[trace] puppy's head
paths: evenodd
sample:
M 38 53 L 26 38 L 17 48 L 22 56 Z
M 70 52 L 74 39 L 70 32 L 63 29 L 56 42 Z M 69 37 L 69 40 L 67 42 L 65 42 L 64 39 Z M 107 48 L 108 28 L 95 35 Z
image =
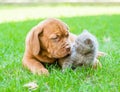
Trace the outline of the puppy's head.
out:
M 69 54 L 70 54 L 70 46 L 68 36 L 69 38 L 69 33 L 68 28 L 65 23 L 64 23 L 61 21 L 57 19 L 49 18 L 51 19 L 48 19 L 42 22 L 35 27 L 33 29 L 30 36 L 28 37 L 30 44 L 29 44 L 31 48 L 34 55 L 41 54 L 41 53 L 48 56 L 48 57 L 53 58 L 60 58 L 65 56 Z

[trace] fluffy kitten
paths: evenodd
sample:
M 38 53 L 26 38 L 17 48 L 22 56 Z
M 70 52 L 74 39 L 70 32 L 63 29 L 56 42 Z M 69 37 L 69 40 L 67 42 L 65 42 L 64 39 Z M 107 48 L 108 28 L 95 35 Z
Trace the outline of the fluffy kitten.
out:
M 96 37 L 94 36 L 86 30 L 82 32 L 76 39 L 73 45 L 72 46 L 72 52 L 70 56 L 60 59 L 59 62 L 62 67 L 63 70 L 68 67 L 74 66 L 75 67 L 83 65 L 92 65 L 97 64 L 97 60 L 96 57 L 98 49 L 98 43 Z

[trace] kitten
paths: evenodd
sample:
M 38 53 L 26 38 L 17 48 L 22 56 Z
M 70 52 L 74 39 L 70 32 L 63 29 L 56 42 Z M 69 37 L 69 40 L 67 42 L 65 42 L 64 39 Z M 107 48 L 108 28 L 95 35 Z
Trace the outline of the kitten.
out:
M 81 66 L 82 65 L 86 65 L 84 66 L 88 65 L 92 65 L 97 64 L 97 60 L 96 57 L 98 49 L 98 43 L 96 37 L 94 36 L 86 30 L 82 32 L 75 40 L 75 41 L 72 46 L 72 50 L 70 51 L 72 51 L 71 55 L 66 57 L 59 60 L 60 65 L 61 65 L 63 70 L 66 68 L 74 66 L 75 67 Z

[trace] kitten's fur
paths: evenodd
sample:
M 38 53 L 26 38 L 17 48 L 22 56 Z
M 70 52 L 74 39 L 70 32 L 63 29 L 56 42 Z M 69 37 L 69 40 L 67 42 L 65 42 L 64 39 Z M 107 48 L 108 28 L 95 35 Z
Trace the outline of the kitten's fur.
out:
M 76 39 L 74 44 L 72 46 L 72 52 L 70 56 L 60 59 L 61 65 L 63 70 L 64 69 L 68 67 L 74 66 L 75 67 L 82 65 L 94 65 L 92 64 L 97 63 L 96 54 L 97 56 L 98 47 L 98 43 L 96 37 L 94 36 L 86 30 L 84 30 Z

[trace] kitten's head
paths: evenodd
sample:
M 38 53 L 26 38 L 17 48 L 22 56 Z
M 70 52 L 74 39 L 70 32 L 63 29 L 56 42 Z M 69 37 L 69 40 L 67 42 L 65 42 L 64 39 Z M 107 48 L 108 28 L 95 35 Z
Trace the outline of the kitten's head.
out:
M 98 45 L 97 42 L 96 38 L 90 33 L 88 31 L 84 31 L 76 38 L 74 46 L 77 52 L 81 54 L 87 54 L 96 50 Z

